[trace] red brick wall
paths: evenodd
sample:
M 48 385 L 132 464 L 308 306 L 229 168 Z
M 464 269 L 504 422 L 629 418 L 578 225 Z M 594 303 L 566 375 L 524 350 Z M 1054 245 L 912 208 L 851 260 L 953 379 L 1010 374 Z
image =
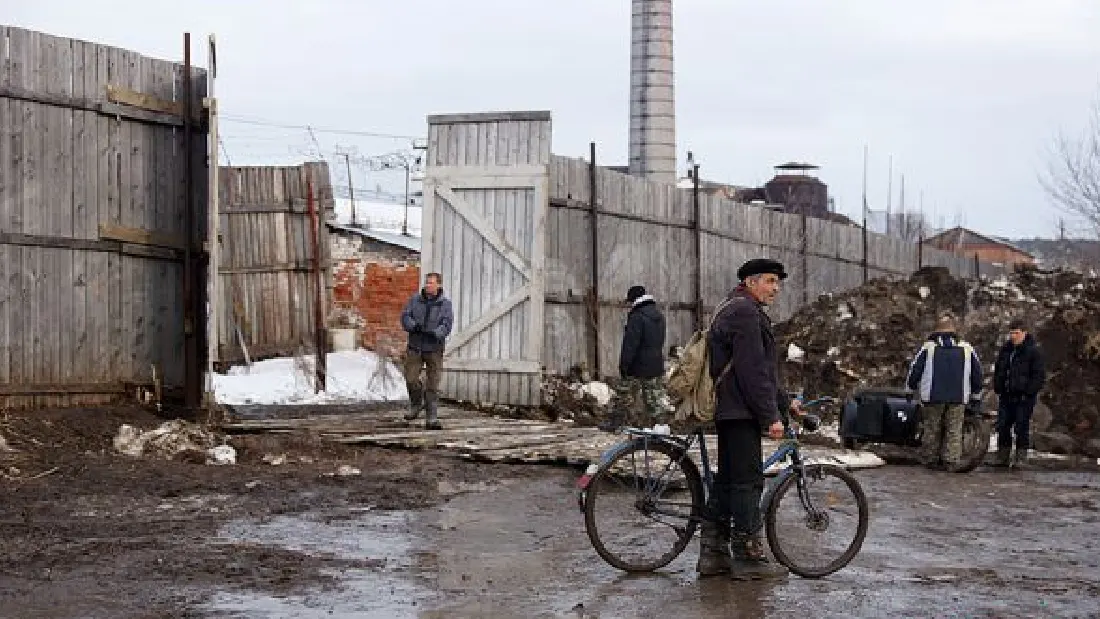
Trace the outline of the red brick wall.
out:
M 334 321 L 342 320 L 360 329 L 360 345 L 385 355 L 400 356 L 405 349 L 407 337 L 400 324 L 400 315 L 409 297 L 418 290 L 420 278 L 419 255 L 396 256 L 391 252 L 370 251 L 366 246 L 349 247 L 350 243 L 341 243 L 342 247 L 334 247 L 334 270 L 333 315 Z

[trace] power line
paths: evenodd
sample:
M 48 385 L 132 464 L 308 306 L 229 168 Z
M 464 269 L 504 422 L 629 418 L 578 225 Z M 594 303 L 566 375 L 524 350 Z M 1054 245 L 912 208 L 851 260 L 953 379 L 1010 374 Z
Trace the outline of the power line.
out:
M 320 128 L 307 125 L 300 125 L 228 115 L 220 115 L 219 118 L 224 121 L 243 124 L 276 128 L 306 130 L 311 130 L 320 133 L 394 139 L 406 139 L 413 140 L 422 136 L 416 136 L 348 129 L 326 128 Z

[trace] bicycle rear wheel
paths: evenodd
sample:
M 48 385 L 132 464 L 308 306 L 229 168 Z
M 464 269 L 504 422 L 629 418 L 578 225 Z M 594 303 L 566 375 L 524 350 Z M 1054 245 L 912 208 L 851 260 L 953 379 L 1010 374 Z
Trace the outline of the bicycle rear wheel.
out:
M 797 575 L 807 578 L 820 578 L 843 568 L 854 558 L 861 548 L 869 524 L 869 509 L 866 497 L 858 481 L 846 470 L 838 466 L 825 464 L 813 464 L 804 466 L 804 476 L 795 471 L 781 482 L 767 508 L 765 519 L 768 543 L 776 559 Z M 834 542 L 831 534 L 837 534 Z
M 665 566 L 679 556 L 694 536 L 705 501 L 703 484 L 697 467 L 684 450 L 665 443 L 641 442 L 621 453 L 598 471 L 587 485 L 585 505 L 585 527 L 593 547 L 603 559 L 616 568 L 630 572 L 649 572 Z

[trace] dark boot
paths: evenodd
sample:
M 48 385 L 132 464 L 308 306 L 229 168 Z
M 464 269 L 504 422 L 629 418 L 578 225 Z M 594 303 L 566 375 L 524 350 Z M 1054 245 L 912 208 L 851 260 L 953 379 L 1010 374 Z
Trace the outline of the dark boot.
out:
M 442 426 L 438 420 L 438 395 L 434 393 L 428 393 L 425 397 L 425 409 L 426 413 L 425 430 L 443 430 Z
M 1014 456 L 1012 466 L 1013 469 L 1025 470 L 1030 468 L 1029 461 L 1029 450 L 1026 448 L 1016 448 Z
M 780 580 L 786 578 L 788 574 L 788 568 L 768 560 L 764 550 L 762 535 L 759 531 L 755 534 L 748 536 L 735 534 L 731 541 L 731 551 L 732 559 L 730 577 L 735 580 Z
M 713 521 L 704 521 L 701 526 L 700 533 L 700 551 L 696 569 L 700 577 L 710 576 L 729 573 L 731 568 L 729 528 Z
M 422 409 L 424 404 L 423 399 L 423 390 L 416 388 L 409 388 L 409 405 L 408 410 L 403 417 L 406 421 L 412 421 L 418 418 Z
M 1010 465 L 1011 448 L 998 448 L 993 464 L 994 467 L 1009 467 Z

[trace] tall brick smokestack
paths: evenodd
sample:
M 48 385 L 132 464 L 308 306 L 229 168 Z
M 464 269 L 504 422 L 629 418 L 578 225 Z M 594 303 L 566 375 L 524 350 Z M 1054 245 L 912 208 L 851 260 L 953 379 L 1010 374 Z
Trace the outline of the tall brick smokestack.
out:
M 632 0 L 632 27 L 631 50 L 629 162 L 629 174 L 669 183 L 676 182 L 676 161 L 672 17 L 672 0 Z

